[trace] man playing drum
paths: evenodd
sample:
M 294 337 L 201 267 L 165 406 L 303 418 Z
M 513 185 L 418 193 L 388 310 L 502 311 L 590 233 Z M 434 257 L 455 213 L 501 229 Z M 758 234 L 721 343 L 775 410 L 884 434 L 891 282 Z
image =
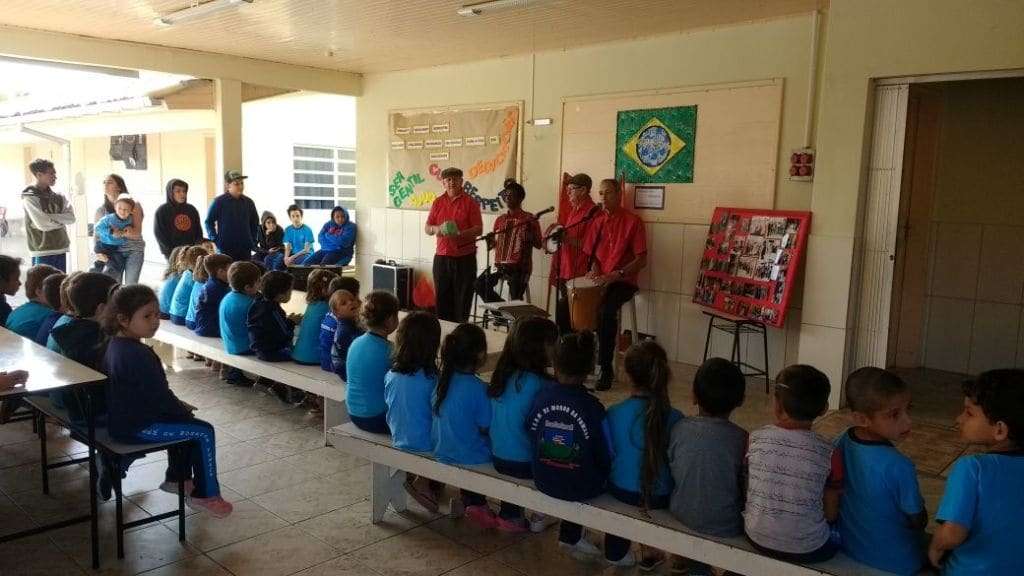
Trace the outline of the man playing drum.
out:
M 560 332 L 564 334 L 572 331 L 568 293 L 566 282 L 572 279 L 584 276 L 588 270 L 588 258 L 583 251 L 583 242 L 597 215 L 598 208 L 590 196 L 592 184 L 591 178 L 586 173 L 578 173 L 568 178 L 567 188 L 570 204 L 570 211 L 564 225 L 566 229 L 561 240 L 563 244 L 558 253 L 559 257 L 556 279 L 557 294 L 556 303 L 556 319 Z
M 584 251 L 591 264 L 587 277 L 605 288 L 598 312 L 597 327 L 601 373 L 597 390 L 609 390 L 614 379 L 613 364 L 616 337 L 618 313 L 622 305 L 633 297 L 638 289 L 638 272 L 647 265 L 647 252 L 645 228 L 641 218 L 622 207 L 622 192 L 617 181 L 613 179 L 601 180 L 599 191 L 603 201 L 603 209 L 589 226 L 584 244 Z

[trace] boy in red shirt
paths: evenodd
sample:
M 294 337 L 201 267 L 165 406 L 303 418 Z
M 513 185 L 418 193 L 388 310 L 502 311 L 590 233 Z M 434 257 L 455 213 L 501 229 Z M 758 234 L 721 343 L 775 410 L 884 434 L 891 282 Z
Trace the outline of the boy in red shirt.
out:
M 590 271 L 587 276 L 598 284 L 606 287 L 598 314 L 599 364 L 601 372 L 597 390 L 609 390 L 614 379 L 613 364 L 619 308 L 634 296 L 638 289 L 638 273 L 647 263 L 646 235 L 643 221 L 637 216 L 622 207 L 622 195 L 617 181 L 613 179 L 603 179 L 599 189 L 603 202 L 603 210 L 588 227 L 588 234 L 584 244 L 584 253 L 591 258 Z
M 437 237 L 436 251 L 433 263 L 433 274 L 437 297 L 437 314 L 440 319 L 462 323 L 467 321 L 472 301 L 474 280 L 476 276 L 476 253 L 475 238 L 482 233 L 482 219 L 480 207 L 463 189 L 463 175 L 461 169 L 450 167 L 442 171 L 441 178 L 445 193 L 433 201 L 425 226 L 425 233 Z

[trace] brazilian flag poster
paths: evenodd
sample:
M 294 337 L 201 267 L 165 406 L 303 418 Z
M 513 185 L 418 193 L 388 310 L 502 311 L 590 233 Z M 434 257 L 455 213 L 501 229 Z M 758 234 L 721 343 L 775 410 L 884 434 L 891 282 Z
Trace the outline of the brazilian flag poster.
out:
M 652 109 L 619 111 L 617 115 L 615 169 L 615 174 L 624 176 L 627 183 L 693 183 L 693 178 L 696 137 L 697 106 L 686 106 Z

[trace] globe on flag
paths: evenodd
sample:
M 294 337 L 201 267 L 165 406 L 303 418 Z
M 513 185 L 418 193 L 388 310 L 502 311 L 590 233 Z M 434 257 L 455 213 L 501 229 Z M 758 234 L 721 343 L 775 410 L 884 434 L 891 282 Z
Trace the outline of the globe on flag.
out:
M 696 130 L 696 106 L 679 107 L 645 110 L 618 111 L 616 138 L 616 174 L 625 174 L 626 182 L 639 183 L 689 183 L 693 181 L 693 164 Z

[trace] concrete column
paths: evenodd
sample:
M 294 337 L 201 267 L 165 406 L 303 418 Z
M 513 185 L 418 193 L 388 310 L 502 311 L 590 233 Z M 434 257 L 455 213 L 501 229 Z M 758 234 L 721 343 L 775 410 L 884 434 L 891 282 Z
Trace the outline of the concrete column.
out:
M 241 82 L 233 79 L 215 79 L 215 110 L 216 114 L 215 131 L 215 176 L 216 188 L 214 196 L 224 191 L 224 184 L 223 177 L 226 170 L 242 170 L 242 109 Z
M 89 236 L 89 224 L 93 222 L 93 214 L 88 211 L 84 139 L 76 138 L 62 146 L 63 157 L 63 164 L 66 168 L 64 174 L 58 174 L 58 177 L 64 176 L 67 187 L 68 198 L 72 203 L 76 218 L 76 223 L 67 228 L 70 241 L 70 248 L 67 260 L 68 272 L 77 271 L 87 271 L 91 266 L 90 257 L 92 244 L 92 240 Z

